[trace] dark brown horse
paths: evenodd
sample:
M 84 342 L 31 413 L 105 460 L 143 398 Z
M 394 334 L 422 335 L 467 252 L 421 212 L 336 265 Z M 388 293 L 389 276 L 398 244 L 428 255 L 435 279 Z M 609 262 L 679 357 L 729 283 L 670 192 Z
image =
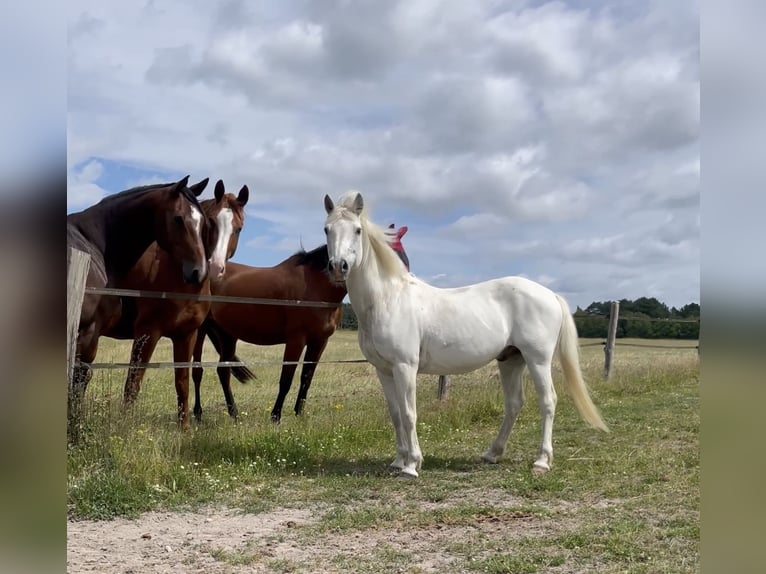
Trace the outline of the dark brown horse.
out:
M 223 303 L 213 303 L 207 319 L 200 330 L 194 352 L 194 361 L 200 361 L 205 335 L 209 336 L 219 354 L 219 361 L 240 361 L 236 355 L 236 345 L 238 340 L 259 345 L 285 344 L 278 396 L 271 413 L 272 422 L 280 422 L 284 401 L 289 391 L 302 352 L 306 349 L 294 411 L 298 416 L 302 412 L 316 367 L 331 335 L 335 332 L 342 315 L 341 303 L 346 294 L 346 288 L 331 282 L 327 270 L 328 263 L 327 246 L 323 245 L 309 252 L 300 251 L 274 267 L 262 268 L 230 263 L 223 281 L 212 286 L 215 295 L 337 303 L 338 307 L 324 308 L 299 306 Z M 217 370 L 230 416 L 236 418 L 238 413 L 230 385 L 231 373 L 243 383 L 256 377 L 247 367 L 219 367 Z M 203 372 L 201 368 L 193 368 L 192 375 L 195 385 L 195 417 L 201 421 L 202 410 L 200 396 L 200 388 Z M 391 245 L 406 262 L 406 255 L 400 241 L 407 228 L 396 236 L 397 245 Z
M 203 224 L 202 210 L 196 196 L 200 194 L 207 184 L 207 178 L 188 188 L 188 176 L 177 182 L 153 185 L 134 188 L 109 196 L 83 211 L 67 215 L 67 246 L 90 253 L 91 259 L 86 285 L 90 287 L 114 287 L 125 276 L 151 244 L 155 241 L 181 262 L 178 272 L 180 278 L 191 284 L 200 284 L 207 277 L 207 260 L 201 235 Z M 86 293 L 81 310 L 77 341 L 77 353 L 81 362 L 90 363 L 95 359 L 99 337 L 121 303 L 118 297 Z M 90 369 L 81 364 L 75 366 L 73 383 L 69 398 L 70 435 L 79 419 L 81 401 L 91 376 Z
M 201 206 L 209 224 L 205 247 L 209 259 L 209 278 L 201 283 L 193 284 L 183 282 L 179 272 L 180 262 L 156 243 L 150 246 L 131 270 L 117 285 L 122 288 L 183 293 L 193 295 L 210 295 L 210 282 L 223 279 L 227 260 L 235 254 L 245 217 L 244 209 L 249 197 L 248 186 L 243 186 L 238 195 L 226 194 L 223 182 L 219 180 L 215 187 L 214 198 L 202 201 Z M 190 362 L 198 330 L 210 308 L 210 302 L 192 300 L 124 297 L 122 303 L 122 311 L 118 322 L 104 334 L 116 339 L 134 339 L 131 354 L 131 363 L 149 363 L 160 337 L 167 336 L 173 343 L 173 362 Z M 175 383 L 178 400 L 178 420 L 184 430 L 189 427 L 189 367 L 175 368 Z M 146 369 L 138 367 L 128 369 L 124 390 L 124 405 L 132 405 L 136 400 Z

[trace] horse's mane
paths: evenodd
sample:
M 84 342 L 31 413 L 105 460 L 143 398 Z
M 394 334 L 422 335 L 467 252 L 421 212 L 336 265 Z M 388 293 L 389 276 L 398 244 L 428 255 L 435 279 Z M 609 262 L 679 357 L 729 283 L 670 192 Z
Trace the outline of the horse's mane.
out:
M 176 182 L 170 182 L 168 183 L 164 183 L 152 184 L 134 187 L 120 192 L 108 195 L 102 199 L 99 203 L 104 204 L 108 204 L 116 200 L 122 199 L 128 196 L 138 195 L 158 189 L 173 186 Z M 181 190 L 181 194 L 196 207 L 202 210 L 201 204 L 198 199 L 186 185 Z
M 369 254 L 374 254 L 382 274 L 394 277 L 402 277 L 408 274 L 404 264 L 391 246 L 384 229 L 370 220 L 368 208 L 365 204 L 358 218 L 363 231 L 362 238 L 364 243 L 362 265 L 366 265 Z M 346 193 L 339 199 L 334 212 L 338 218 L 353 219 L 356 215 L 353 209 L 354 202 L 359 192 L 351 191 Z
M 295 266 L 308 265 L 313 269 L 319 271 L 326 271 L 328 266 L 329 259 L 327 245 L 324 244 L 308 252 L 302 249 L 291 256 L 291 258 L 295 258 Z

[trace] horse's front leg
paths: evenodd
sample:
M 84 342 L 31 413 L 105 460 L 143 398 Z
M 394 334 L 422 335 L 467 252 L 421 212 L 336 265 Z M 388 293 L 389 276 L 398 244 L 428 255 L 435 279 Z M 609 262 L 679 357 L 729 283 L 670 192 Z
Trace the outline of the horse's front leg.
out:
M 395 431 L 397 455 L 390 465 L 391 468 L 400 471 L 404 468 L 406 457 L 406 447 L 402 430 L 399 404 L 395 390 L 395 384 L 393 376 L 390 372 L 387 372 L 377 369 L 377 374 L 381 383 L 391 419 Z
M 417 435 L 416 380 L 418 366 L 402 363 L 393 366 L 392 371 L 394 383 L 393 389 L 399 409 L 401 438 L 404 448 L 404 464 L 401 469 L 401 473 L 406 476 L 417 477 L 422 464 L 423 459 Z
M 190 426 L 189 407 L 189 381 L 190 367 L 179 367 L 175 369 L 175 386 L 177 394 L 178 408 L 178 421 L 182 430 L 188 430 Z M 173 339 L 173 346 L 174 362 L 190 362 L 197 337 L 197 330 L 195 329 L 186 335 L 179 337 Z

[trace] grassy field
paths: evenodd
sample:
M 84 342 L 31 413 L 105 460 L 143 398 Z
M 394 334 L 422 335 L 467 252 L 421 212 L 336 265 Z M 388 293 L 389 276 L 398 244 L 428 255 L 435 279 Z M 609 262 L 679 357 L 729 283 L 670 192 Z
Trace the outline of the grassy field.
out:
M 305 510 L 312 519 L 271 541 L 266 538 L 232 548 L 205 547 L 208 556 L 230 569 L 259 567 L 264 572 L 352 571 L 357 572 L 648 572 L 696 572 L 699 568 L 699 364 L 694 349 L 617 347 L 612 381 L 602 382 L 603 352 L 600 346 L 582 347 L 582 370 L 611 433 L 593 431 L 582 422 L 562 387 L 557 363 L 554 373 L 559 399 L 554 431 L 553 471 L 539 478 L 530 471 L 541 434 L 534 389 L 526 377 L 527 402 L 512 433 L 505 459 L 493 466 L 478 459 L 496 435 L 502 415 L 502 399 L 495 365 L 452 379 L 448 400 L 439 402 L 435 376 L 421 376 L 418 395 L 418 432 L 425 459 L 419 480 L 399 480 L 387 468 L 395 453 L 393 431 L 378 380 L 368 364 L 325 364 L 318 367 L 303 417 L 292 415 L 298 376 L 287 399 L 281 425 L 273 426 L 268 419 L 277 392 L 278 366 L 258 366 L 257 362 L 280 361 L 282 348 L 240 345 L 240 356 L 253 363 L 259 379 L 247 385 L 232 382 L 240 413 L 239 425 L 229 419 L 214 369 L 206 370 L 203 386 L 204 422 L 183 435 L 175 424 L 175 393 L 170 370 L 149 370 L 136 409 L 124 414 L 120 407 L 124 370 L 97 371 L 88 390 L 84 441 L 68 451 L 68 500 L 70 520 L 134 517 L 147 510 L 203 511 L 212 507 L 262 514 L 283 509 Z M 360 358 L 355 332 L 338 332 L 331 340 L 324 359 Z M 103 338 L 98 361 L 127 361 L 128 345 Z M 267 550 L 284 539 L 307 552 L 283 557 Z M 172 360 L 168 343 L 160 345 L 153 360 Z M 624 343 L 695 346 L 693 342 L 618 341 Z M 207 347 L 205 360 L 216 359 Z

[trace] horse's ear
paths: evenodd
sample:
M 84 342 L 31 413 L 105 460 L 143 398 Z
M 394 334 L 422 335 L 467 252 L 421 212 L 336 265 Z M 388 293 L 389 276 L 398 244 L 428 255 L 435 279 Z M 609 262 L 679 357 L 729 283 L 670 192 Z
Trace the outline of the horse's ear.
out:
M 188 175 L 172 185 L 170 192 L 175 195 L 179 195 L 183 189 L 187 186 L 189 177 L 191 177 Z
M 249 199 L 249 190 L 247 185 L 243 185 L 238 195 L 237 200 L 240 206 L 243 207 L 246 205 Z
M 214 192 L 214 196 L 217 202 L 221 201 L 225 193 L 225 189 L 223 181 L 219 179 L 216 183 Z
M 354 211 L 357 215 L 361 215 L 364 208 L 364 201 L 361 193 L 357 193 L 357 194 L 352 207 Z
M 325 195 L 324 200 L 324 204 L 326 211 L 328 214 L 332 212 L 335 206 L 332 200 L 329 196 L 330 195 Z
M 209 178 L 205 178 L 197 183 L 189 187 L 195 197 L 200 195 L 204 190 L 209 182 Z M 186 179 L 188 180 L 189 175 Z

